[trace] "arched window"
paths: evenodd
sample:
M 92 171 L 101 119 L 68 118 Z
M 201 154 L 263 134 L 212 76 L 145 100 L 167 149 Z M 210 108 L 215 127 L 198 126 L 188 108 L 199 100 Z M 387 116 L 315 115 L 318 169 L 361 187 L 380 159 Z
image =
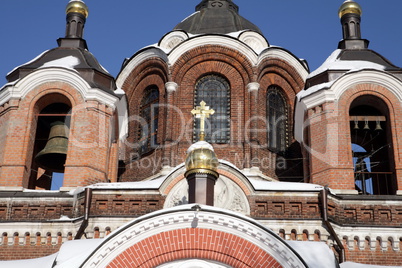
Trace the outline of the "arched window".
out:
M 140 106 L 140 115 L 141 119 L 140 124 L 138 135 L 139 147 L 139 154 L 142 155 L 147 153 L 151 151 L 156 148 L 157 142 L 158 120 L 159 109 L 158 105 L 159 101 L 159 89 L 155 86 L 151 86 L 145 90 Z
M 388 123 L 389 114 L 387 105 L 381 100 L 372 96 L 361 96 L 352 102 L 349 112 L 351 140 L 353 156 L 355 183 L 355 187 L 360 194 L 373 195 L 384 195 L 395 194 L 396 190 L 395 174 L 392 153 L 392 141 L 390 133 L 390 127 Z
M 288 143 L 288 137 L 287 133 L 288 123 L 288 111 L 285 99 L 282 93 L 280 88 L 276 86 L 269 86 L 267 93 L 267 116 L 268 148 L 273 151 L 279 153 L 285 151 Z
M 230 139 L 230 89 L 228 81 L 219 75 L 208 75 L 201 78 L 197 83 L 195 87 L 195 93 L 194 106 L 199 106 L 200 102 L 203 101 L 211 108 L 215 110 L 214 115 L 209 118 L 205 125 L 206 129 L 205 128 L 206 135 L 205 140 L 211 143 L 229 143 Z M 195 120 L 194 135 L 194 140 L 198 139 L 199 135 L 199 120 Z

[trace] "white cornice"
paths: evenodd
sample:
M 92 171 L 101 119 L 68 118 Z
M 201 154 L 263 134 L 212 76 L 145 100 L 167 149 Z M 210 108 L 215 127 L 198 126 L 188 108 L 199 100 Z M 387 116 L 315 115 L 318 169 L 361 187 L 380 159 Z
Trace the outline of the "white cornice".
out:
M 278 58 L 288 63 L 289 63 L 289 65 L 294 67 L 304 81 L 306 80 L 308 75 L 308 71 L 305 65 L 302 64 L 300 60 L 295 57 L 295 56 L 288 52 L 286 50 L 279 47 L 270 47 L 261 53 L 256 64 L 260 65 L 262 61 L 266 59 L 267 58 Z
M 97 88 L 91 88 L 90 86 L 77 72 L 63 68 L 54 67 L 50 68 L 45 68 L 37 70 L 28 75 L 13 85 L 8 85 L 4 87 L 0 93 L 0 106 L 12 99 L 22 99 L 32 90 L 45 83 L 54 82 L 60 82 L 68 84 L 77 90 L 85 100 L 95 100 L 108 106 L 115 109 L 118 99 L 117 97 L 102 90 Z
M 264 227 L 252 219 L 236 213 L 226 210 L 202 205 L 198 205 L 197 210 L 193 209 L 195 204 L 190 204 L 168 209 L 161 210 L 141 217 L 125 225 L 108 236 L 104 241 L 82 265 L 81 267 L 107 266 L 111 261 L 121 254 L 127 249 L 139 242 L 160 233 L 189 228 L 196 228 L 210 230 L 217 230 L 224 233 L 229 233 L 246 240 L 254 244 L 269 254 L 283 266 L 287 268 L 306 267 L 301 260 L 287 244 L 270 230 Z
M 337 80 L 326 84 L 328 86 L 320 88 L 319 85 L 306 90 L 299 93 L 299 100 L 296 105 L 295 126 L 295 137 L 299 142 L 303 142 L 304 117 L 307 110 L 322 104 L 332 102 L 337 102 L 348 89 L 360 84 L 373 84 L 381 86 L 387 89 L 397 98 L 400 103 L 402 103 L 402 81 L 398 79 L 393 75 L 383 71 L 375 70 L 361 70 L 363 71 L 351 72 L 342 76 Z
M 149 47 L 144 49 L 136 55 L 130 59 L 126 65 L 123 68 L 118 76 L 116 80 L 116 83 L 118 88 L 122 88 L 124 82 L 134 69 L 142 62 L 150 58 L 156 57 L 160 58 L 167 63 L 169 61 L 167 57 L 166 53 L 159 48 L 155 47 Z

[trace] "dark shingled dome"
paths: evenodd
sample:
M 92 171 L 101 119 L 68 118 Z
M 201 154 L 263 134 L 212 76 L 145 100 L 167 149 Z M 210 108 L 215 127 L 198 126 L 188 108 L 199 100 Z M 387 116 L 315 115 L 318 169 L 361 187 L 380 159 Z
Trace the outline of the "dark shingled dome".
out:
M 246 19 L 239 15 L 239 9 L 237 5 L 230 0 L 223 0 L 219 1 L 215 0 L 203 0 L 196 8 L 196 12 L 177 25 L 173 30 L 183 30 L 192 34 L 202 34 L 206 33 L 219 34 L 225 34 L 245 30 L 252 30 L 262 34 L 261 30 L 255 25 Z

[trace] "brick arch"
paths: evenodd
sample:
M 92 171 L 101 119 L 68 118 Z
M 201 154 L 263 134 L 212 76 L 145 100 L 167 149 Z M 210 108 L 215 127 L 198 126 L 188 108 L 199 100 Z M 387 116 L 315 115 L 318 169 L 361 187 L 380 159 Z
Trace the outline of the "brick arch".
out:
M 227 63 L 226 60 L 209 59 L 192 64 L 191 67 L 183 72 L 184 77 L 175 80 L 180 86 L 174 97 L 173 105 L 179 107 L 183 113 L 183 118 L 186 123 L 188 128 L 192 129 L 193 118 L 191 112 L 194 105 L 194 91 L 196 82 L 204 75 L 212 73 L 217 74 L 227 79 L 230 85 L 231 117 L 230 132 L 231 130 L 231 143 L 236 143 L 244 140 L 244 133 L 242 130 L 242 125 L 244 121 L 248 116 L 248 112 L 245 107 L 249 107 L 249 95 L 247 95 L 244 75 L 235 68 L 231 64 Z M 188 141 L 192 141 L 192 131 L 187 131 L 182 139 Z M 173 140 L 177 140 L 179 137 L 179 133 L 172 132 Z M 221 151 L 218 146 L 216 148 L 218 156 Z M 237 119 L 233 120 L 233 115 L 239 115 Z
M 215 261 L 239 268 L 248 267 L 253 268 L 262 267 L 278 268 L 283 267 L 272 256 L 256 245 L 242 238 L 232 234 L 216 230 L 196 228 L 188 228 L 186 229 L 174 230 L 161 233 L 154 235 L 143 240 L 128 248 L 108 264 L 107 268 L 120 267 L 127 267 L 150 268 L 173 261 L 183 259 L 203 259 Z
M 14 184 L 16 186 L 28 188 L 33 156 L 33 150 L 35 142 L 35 135 L 37 127 L 37 122 L 36 118 L 38 113 L 49 104 L 57 102 L 65 103 L 72 107 L 84 101 L 82 95 L 71 85 L 67 83 L 58 81 L 43 83 L 33 88 L 26 94 L 24 98 L 19 101 L 12 101 L 8 104 L 16 109 L 11 113 L 6 112 L 6 117 L 12 116 L 8 120 L 19 119 L 15 121 L 15 125 L 7 130 L 7 142 L 4 142 L 2 152 L 0 152 L 0 159 L 2 159 L 2 154 L 7 154 L 7 161 L 13 162 L 18 165 L 12 167 L 0 170 L 1 177 L 10 179 L 15 177 Z M 14 154 L 7 153 L 9 148 L 13 148 Z M 4 182 L 0 180 L 0 185 Z M 17 158 L 12 159 L 13 155 Z
M 387 109 L 389 121 L 389 126 L 392 144 L 392 151 L 394 162 L 392 169 L 396 172 L 396 190 L 400 190 L 402 186 L 402 179 L 399 173 L 402 166 L 402 160 L 399 153 L 401 144 L 400 139 L 400 134 L 398 130 L 402 127 L 402 125 L 398 119 L 398 115 L 402 114 L 402 108 L 399 104 L 401 103 L 396 96 L 386 88 L 380 85 L 366 83 L 362 83 L 353 86 L 342 94 L 338 103 L 339 111 L 339 122 L 341 122 L 342 127 L 348 135 L 347 144 L 344 144 L 349 153 L 349 159 L 352 159 L 352 146 L 350 141 L 349 118 L 349 111 L 352 104 L 358 97 L 367 96 L 376 98 L 383 102 Z
M 120 228 L 107 237 L 82 263 L 81 267 L 140 267 L 154 267 L 160 264 L 186 258 L 207 259 L 227 263 L 235 263 L 236 267 L 278 267 L 295 268 L 307 267 L 305 262 L 296 251 L 272 231 L 254 220 L 228 210 L 202 205 L 187 204 L 167 209 L 156 211 L 133 220 Z M 123 262 L 126 258 L 130 265 L 117 266 L 110 264 Z M 278 266 L 269 266 L 277 263 L 281 264 Z
M 142 62 L 132 70 L 122 84 L 122 88 L 126 93 L 130 97 L 133 91 L 143 79 L 150 75 L 155 75 L 160 76 L 163 81 L 168 82 L 168 67 L 165 61 L 160 58 L 154 57 L 146 60 Z
M 129 121 L 128 122 L 128 134 L 126 138 L 127 140 L 125 144 L 125 158 L 127 163 L 126 170 L 122 175 L 122 179 L 128 181 L 135 177 L 138 179 L 142 179 L 150 176 L 154 174 L 154 171 L 146 168 L 141 168 L 141 163 L 135 165 L 131 165 L 131 155 L 137 153 L 136 146 L 138 136 L 136 134 L 139 128 L 139 121 L 132 118 L 139 115 L 140 111 L 140 103 L 144 94 L 144 92 L 149 86 L 154 85 L 159 89 L 159 104 L 163 105 L 167 103 L 165 84 L 168 80 L 167 69 L 166 63 L 161 59 L 153 58 L 142 63 L 133 70 L 123 84 L 123 89 L 127 95 Z M 166 121 L 167 113 L 166 109 L 159 109 L 158 131 L 157 138 L 158 144 L 163 144 L 167 126 Z M 153 150 L 144 158 L 149 159 L 149 157 L 161 157 L 161 151 L 157 151 Z M 136 160 L 137 162 L 145 157 L 141 157 Z M 154 169 L 159 171 L 160 167 L 159 166 Z
M 266 88 L 265 84 L 270 85 L 268 84 L 273 84 L 278 83 L 278 78 L 272 77 L 268 75 L 273 74 L 279 76 L 279 81 L 284 81 L 288 84 L 291 91 L 287 92 L 288 95 L 292 90 L 294 95 L 295 95 L 299 92 L 304 89 L 305 82 L 303 78 L 297 71 L 294 67 L 290 65 L 285 61 L 280 59 L 270 58 L 266 58 L 259 64 L 258 68 L 257 81 L 260 81 L 261 88 Z
M 182 54 L 180 58 L 175 62 L 171 69 L 172 79 L 179 84 L 181 84 L 181 81 L 187 76 L 187 72 L 195 66 L 203 62 L 216 61 L 220 62 L 225 63 L 235 69 L 241 75 L 246 84 L 253 80 L 253 66 L 246 56 L 240 52 L 234 49 L 227 47 L 215 45 L 207 45 L 194 48 Z M 200 73 L 207 73 L 207 71 L 204 71 Z M 214 70 L 218 72 L 220 70 Z

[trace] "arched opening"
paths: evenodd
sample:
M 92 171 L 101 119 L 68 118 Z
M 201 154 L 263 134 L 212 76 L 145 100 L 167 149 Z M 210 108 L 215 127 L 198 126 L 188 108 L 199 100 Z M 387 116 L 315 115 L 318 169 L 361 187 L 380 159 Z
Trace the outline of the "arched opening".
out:
M 196 82 L 195 90 L 194 107 L 199 106 L 202 100 L 211 108 L 215 111 L 214 115 L 207 119 L 205 126 L 206 135 L 205 140 L 208 142 L 222 144 L 230 142 L 230 89 L 229 82 L 224 78 L 215 74 L 211 74 L 203 77 Z M 193 141 L 197 140 L 199 136 L 200 123 L 199 120 L 194 120 L 194 130 Z
M 37 121 L 35 137 L 33 149 L 31 169 L 28 187 L 30 189 L 58 190 L 63 185 L 64 171 L 64 165 L 67 157 L 68 139 L 71 117 L 71 104 L 64 96 L 54 95 L 53 103 L 46 105 L 42 105 L 51 99 L 45 97 L 40 102 L 43 104 L 38 103 L 37 108 L 39 112 L 36 116 Z
M 366 95 L 357 98 L 352 103 L 349 111 L 351 139 L 354 169 L 355 187 L 360 194 L 369 195 L 390 195 L 396 193 L 395 169 L 393 159 L 392 133 L 389 121 L 389 111 L 387 105 L 381 100 L 373 96 Z

